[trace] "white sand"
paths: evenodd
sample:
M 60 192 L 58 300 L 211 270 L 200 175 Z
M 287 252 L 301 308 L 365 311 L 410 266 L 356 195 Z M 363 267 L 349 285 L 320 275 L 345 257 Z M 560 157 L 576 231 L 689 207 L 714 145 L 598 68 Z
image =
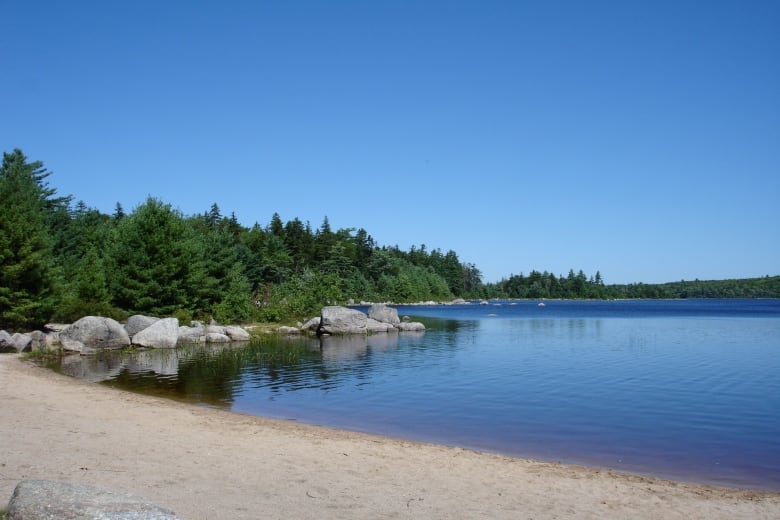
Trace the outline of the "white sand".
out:
M 0 392 L 2 396 L 0 466 L 0 502 L 5 503 L 21 479 L 50 479 L 92 484 L 135 494 L 172 509 L 183 519 L 358 519 L 399 518 L 440 519 L 446 518 L 525 519 L 582 518 L 605 519 L 780 519 L 780 493 L 753 492 L 674 482 L 601 470 L 512 458 L 248 416 L 134 394 L 72 379 L 21 361 L 18 355 L 0 355 Z

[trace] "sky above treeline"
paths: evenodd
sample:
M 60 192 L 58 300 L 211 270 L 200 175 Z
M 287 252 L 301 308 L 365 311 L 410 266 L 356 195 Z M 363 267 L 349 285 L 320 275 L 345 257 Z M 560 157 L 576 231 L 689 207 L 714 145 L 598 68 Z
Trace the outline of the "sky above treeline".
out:
M 365 228 L 379 245 L 455 250 L 463 262 L 476 264 L 487 283 L 535 269 L 565 275 L 571 269 L 593 275 L 598 269 L 607 284 L 754 277 L 780 273 L 780 2 L 770 1 L 408 1 L 107 1 L 0 0 L 0 101 L 0 146 L 4 152 L 20 147 L 31 160 L 41 160 L 52 173 L 50 185 L 103 212 L 112 214 L 118 201 L 128 212 L 152 195 L 189 215 L 206 212 L 213 203 L 246 226 L 267 225 L 275 211 L 285 222 L 297 217 L 317 230 L 326 215 L 332 228 Z

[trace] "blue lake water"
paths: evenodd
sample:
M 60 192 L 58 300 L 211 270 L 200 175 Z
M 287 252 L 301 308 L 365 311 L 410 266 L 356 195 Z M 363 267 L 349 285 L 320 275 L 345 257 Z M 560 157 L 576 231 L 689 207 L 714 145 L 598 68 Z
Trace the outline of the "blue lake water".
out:
M 426 323 L 426 332 L 343 338 L 278 340 L 299 350 L 296 356 L 226 358 L 223 351 L 204 348 L 141 352 L 121 357 L 78 357 L 63 360 L 62 371 L 111 384 L 247 413 L 518 456 L 590 465 L 684 480 L 750 488 L 780 490 L 780 300 L 649 300 L 645 301 L 546 301 L 544 308 L 527 301 L 463 305 L 398 307 L 398 313 Z

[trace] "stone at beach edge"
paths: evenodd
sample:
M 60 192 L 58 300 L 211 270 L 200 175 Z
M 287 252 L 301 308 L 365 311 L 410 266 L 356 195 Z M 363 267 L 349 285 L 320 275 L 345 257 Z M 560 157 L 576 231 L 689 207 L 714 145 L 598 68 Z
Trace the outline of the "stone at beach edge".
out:
M 166 318 L 155 321 L 150 325 L 132 336 L 132 343 L 136 345 L 155 348 L 175 348 L 177 344 L 179 332 L 179 323 L 177 318 Z
M 65 520 L 87 519 L 116 520 L 179 520 L 174 512 L 129 494 L 75 483 L 41 480 L 23 480 L 16 487 L 8 505 L 6 516 L 7 520 L 41 520 L 54 518 Z
M 142 315 L 133 315 L 128 318 L 125 324 L 125 328 L 131 339 L 137 334 L 150 326 L 159 320 L 159 318 Z
M 124 327 L 113 319 L 102 317 L 88 316 L 82 318 L 65 328 L 60 334 L 59 338 L 63 349 L 86 353 L 92 353 L 104 349 L 117 349 L 126 347 L 130 345 L 130 339 Z

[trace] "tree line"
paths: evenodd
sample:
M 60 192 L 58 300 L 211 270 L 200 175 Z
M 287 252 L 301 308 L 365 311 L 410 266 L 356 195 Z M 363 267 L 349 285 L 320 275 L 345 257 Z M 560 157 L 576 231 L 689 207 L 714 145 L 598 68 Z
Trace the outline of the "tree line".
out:
M 768 276 L 756 278 L 721 280 L 698 280 L 651 284 L 638 283 L 605 285 L 599 271 L 593 276 L 587 276 L 581 271 L 575 274 L 571 269 L 567 276 L 556 276 L 552 273 L 533 271 L 528 275 L 513 275 L 498 282 L 484 285 L 483 292 L 488 298 L 553 299 L 663 299 L 698 298 L 780 298 L 780 276 Z
M 182 321 L 213 318 L 221 322 L 278 321 L 304 318 L 318 312 L 322 305 L 364 301 L 391 301 L 399 303 L 491 298 L 662 298 L 711 297 L 780 297 L 780 276 L 741 280 L 677 282 L 665 284 L 606 285 L 598 271 L 592 276 L 570 270 L 567 276 L 535 271 L 484 284 L 480 270 L 473 264 L 461 262 L 455 251 L 428 250 L 424 244 L 406 249 L 378 245 L 364 228 L 332 229 L 326 216 L 317 229 L 297 218 L 284 222 L 275 212 L 266 226 L 243 227 L 233 214 L 224 216 L 216 203 L 201 214 L 186 216 L 163 201 L 150 197 L 128 213 L 119 203 L 110 216 L 68 196 L 59 196 L 46 180 L 51 174 L 40 161 L 29 161 L 20 149 L 4 154 L 0 174 L 0 329 L 31 329 L 50 321 L 69 322 L 85 315 L 102 315 L 121 319 L 135 313 L 177 317 Z
M 285 222 L 275 213 L 267 225 L 242 226 L 233 214 L 224 216 L 216 203 L 201 214 L 186 216 L 163 201 L 151 197 L 128 213 L 119 203 L 111 216 L 56 193 L 46 180 L 51 174 L 40 161 L 29 161 L 20 149 L 3 155 L 0 184 L 0 328 L 36 327 L 50 320 L 69 321 L 91 313 L 120 318 L 134 313 L 204 319 L 212 317 L 220 322 L 273 321 L 305 317 L 319 311 L 322 305 L 364 300 L 406 302 L 429 300 L 443 301 L 477 294 L 482 287 L 482 275 L 474 265 L 462 263 L 454 251 L 429 250 L 423 245 L 406 250 L 378 245 L 365 229 L 332 229 L 326 216 L 318 229 L 296 218 Z

